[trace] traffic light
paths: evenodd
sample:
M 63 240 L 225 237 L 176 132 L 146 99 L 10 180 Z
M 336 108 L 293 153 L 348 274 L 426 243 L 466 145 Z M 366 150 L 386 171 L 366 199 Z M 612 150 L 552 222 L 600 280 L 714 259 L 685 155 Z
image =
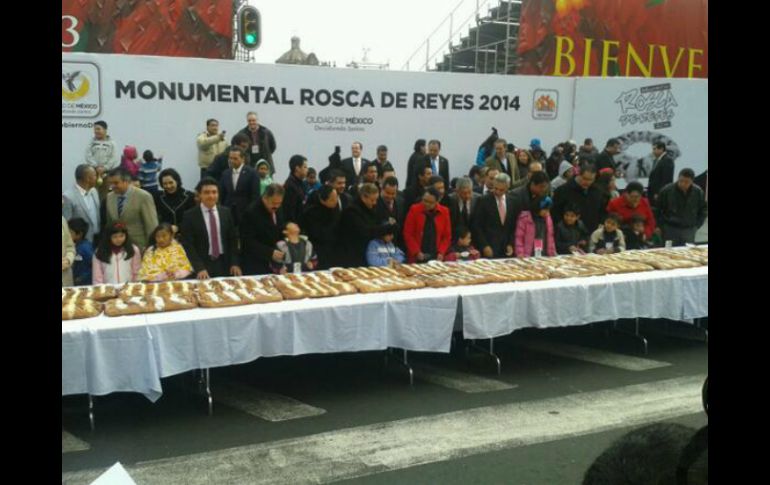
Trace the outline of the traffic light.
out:
M 245 6 L 240 10 L 238 23 L 239 31 L 239 37 L 241 45 L 248 50 L 255 50 L 261 45 L 261 17 L 259 12 L 255 7 L 249 6 Z

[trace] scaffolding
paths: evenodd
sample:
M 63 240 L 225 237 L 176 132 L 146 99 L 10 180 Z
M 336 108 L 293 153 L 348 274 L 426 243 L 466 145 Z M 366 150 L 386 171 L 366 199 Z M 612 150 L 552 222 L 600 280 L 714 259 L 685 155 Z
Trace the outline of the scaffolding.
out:
M 517 53 L 518 38 L 522 6 L 522 0 L 498 0 L 498 5 L 488 9 L 486 15 L 481 16 L 481 8 L 488 4 L 490 0 L 485 0 L 482 4 L 477 0 L 474 15 L 455 27 L 455 13 L 466 0 L 462 0 L 407 61 L 404 67 L 408 71 L 417 54 L 425 47 L 425 63 L 420 64 L 420 69 L 429 71 L 506 74 L 515 74 L 519 59 Z M 449 24 L 449 37 L 439 47 L 437 51 L 431 53 L 430 45 L 434 35 L 448 22 Z M 454 37 L 468 24 L 472 24 L 466 35 L 460 37 L 459 42 L 453 42 Z M 435 67 L 431 68 L 430 63 L 436 60 Z M 443 52 L 448 48 L 448 53 Z

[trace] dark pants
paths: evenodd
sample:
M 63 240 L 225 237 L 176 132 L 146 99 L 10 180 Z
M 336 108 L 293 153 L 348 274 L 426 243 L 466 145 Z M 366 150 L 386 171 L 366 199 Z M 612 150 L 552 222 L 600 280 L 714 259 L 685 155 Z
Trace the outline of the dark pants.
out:
M 687 243 L 695 243 L 695 235 L 697 231 L 697 228 L 681 228 L 663 224 L 662 228 L 663 238 L 664 242 L 670 240 L 672 241 L 673 246 L 683 246 Z
M 204 261 L 204 265 L 206 270 L 211 278 L 221 277 L 225 277 L 230 275 L 229 269 L 227 265 L 226 259 L 224 255 L 220 255 L 218 259 L 211 259 L 211 257 L 207 255 Z

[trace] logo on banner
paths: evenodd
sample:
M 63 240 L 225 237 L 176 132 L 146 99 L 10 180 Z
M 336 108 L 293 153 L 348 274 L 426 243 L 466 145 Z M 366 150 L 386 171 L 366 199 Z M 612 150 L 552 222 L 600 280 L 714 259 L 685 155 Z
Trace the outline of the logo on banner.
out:
M 366 131 L 366 126 L 373 125 L 375 122 L 374 118 L 368 117 L 342 116 L 307 116 L 305 119 L 306 124 L 314 125 L 314 131 L 356 131 L 361 132 Z
M 62 117 L 72 117 L 87 118 L 99 116 L 101 109 L 100 76 L 98 66 L 92 63 L 78 62 L 62 62 L 62 81 L 61 85 L 62 97 Z
M 622 127 L 629 125 L 653 124 L 653 129 L 669 128 L 672 126 L 671 121 L 675 115 L 674 108 L 679 107 L 672 91 L 670 82 L 640 88 L 636 88 L 623 92 L 616 98 L 615 103 L 619 105 L 621 110 L 621 115 L 618 120 Z
M 533 111 L 532 118 L 538 120 L 553 120 L 557 118 L 558 110 L 558 91 L 554 90 L 549 90 L 539 89 L 534 91 L 533 106 Z

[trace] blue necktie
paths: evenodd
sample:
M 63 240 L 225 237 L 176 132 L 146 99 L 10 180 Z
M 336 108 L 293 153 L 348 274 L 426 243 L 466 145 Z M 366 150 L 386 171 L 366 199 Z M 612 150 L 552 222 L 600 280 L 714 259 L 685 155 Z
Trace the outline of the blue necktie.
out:
M 433 175 L 438 175 L 438 163 L 436 159 L 433 159 L 432 161 L 432 165 Z
M 119 218 L 122 214 L 126 197 L 125 195 L 120 195 L 122 196 L 118 196 L 118 206 L 117 204 Z

